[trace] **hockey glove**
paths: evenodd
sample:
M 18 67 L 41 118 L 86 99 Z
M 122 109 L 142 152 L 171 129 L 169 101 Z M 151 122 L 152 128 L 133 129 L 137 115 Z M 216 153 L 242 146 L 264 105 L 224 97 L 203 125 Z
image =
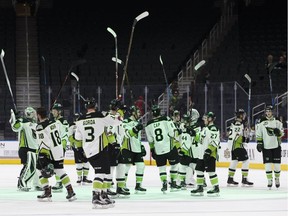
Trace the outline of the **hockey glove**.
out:
M 45 168 L 51 161 L 48 155 L 44 153 L 42 153 L 40 152 L 38 156 L 38 164 L 39 164 L 41 169 Z
M 143 129 L 143 126 L 140 122 L 132 129 L 135 134 L 136 134 Z
M 277 135 L 277 137 L 281 136 L 281 131 L 277 128 L 276 127 L 273 131 L 276 137 Z
M 48 164 L 48 165 L 41 169 L 41 175 L 45 178 L 49 178 L 53 176 L 54 172 L 54 165 L 51 163 Z
M 117 158 L 119 157 L 121 148 L 120 144 L 119 144 L 115 142 L 116 143 L 113 143 L 111 144 L 113 148 L 112 152 L 113 152 L 114 157 Z
M 83 161 L 81 162 L 86 161 L 86 159 L 87 159 L 83 149 L 82 147 L 78 147 L 77 149 L 76 147 L 76 153 L 77 151 L 76 155 L 77 153 L 79 160 Z
M 155 157 L 156 159 L 156 155 L 155 150 L 156 149 L 152 148 L 150 150 L 152 158 L 155 160 L 156 160 Z
M 180 149 L 178 149 L 178 154 L 181 158 L 182 157 L 185 155 L 184 151 L 183 151 Z
M 189 133 L 189 135 L 194 137 L 195 135 L 196 137 L 196 133 L 195 130 L 190 127 L 187 127 L 187 133 Z
M 203 160 L 204 160 L 205 170 L 207 168 L 209 160 L 210 160 L 212 151 L 210 150 L 212 149 L 206 149 L 204 153 Z
M 242 140 L 242 142 L 245 143 L 249 143 L 250 141 L 249 137 L 244 137 L 243 135 Z
M 147 152 L 146 151 L 145 146 L 141 145 L 141 153 L 142 157 L 146 156 Z
M 260 143 L 258 140 L 257 145 L 256 147 L 258 152 L 262 152 L 263 148 L 263 142 L 260 141 Z

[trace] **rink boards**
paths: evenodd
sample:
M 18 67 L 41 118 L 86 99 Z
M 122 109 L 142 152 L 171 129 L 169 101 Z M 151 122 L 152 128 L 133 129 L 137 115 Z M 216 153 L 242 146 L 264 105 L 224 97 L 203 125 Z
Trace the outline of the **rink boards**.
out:
M 18 157 L 18 141 L 0 141 L 0 164 L 20 164 L 20 161 Z M 250 168 L 255 169 L 263 169 L 264 167 L 262 163 L 262 154 L 257 151 L 255 142 L 248 143 L 247 150 L 250 161 Z M 231 159 L 231 154 L 227 147 L 227 142 L 221 142 L 221 147 L 218 152 L 219 160 L 218 158 L 217 167 L 228 167 Z M 288 142 L 282 143 L 282 148 L 281 169 L 288 171 Z M 71 148 L 68 147 L 66 150 L 65 159 L 65 164 L 74 164 L 74 154 Z M 148 154 L 144 157 L 146 165 L 155 165 L 155 161 L 150 157 L 150 154 Z M 149 144 L 146 142 L 142 142 L 145 147 L 147 152 L 150 152 L 149 148 Z

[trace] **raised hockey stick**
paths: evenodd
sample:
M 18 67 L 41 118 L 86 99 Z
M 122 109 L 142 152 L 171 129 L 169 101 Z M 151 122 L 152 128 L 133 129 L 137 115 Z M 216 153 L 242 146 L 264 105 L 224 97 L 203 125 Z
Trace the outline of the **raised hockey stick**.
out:
M 162 59 L 161 55 L 159 55 L 159 60 L 161 64 L 164 75 L 165 83 L 166 83 L 167 97 L 167 101 L 168 99 L 167 103 L 170 104 L 169 100 L 170 102 L 170 95 L 169 86 L 166 73 L 164 65 Z
M 73 68 L 85 63 L 86 63 L 86 59 L 81 59 L 79 60 L 78 60 L 74 62 L 71 63 L 73 64 L 71 64 L 67 74 L 64 80 L 64 81 L 61 86 L 58 92 L 56 97 L 55 97 L 54 101 L 51 106 L 50 109 L 51 110 L 54 105 L 57 101 L 64 86 L 67 80 L 70 75 L 71 71 Z
M 250 108 L 251 104 L 251 77 L 247 74 L 245 74 L 244 77 L 248 80 L 249 84 L 248 100 L 248 109 L 247 107 L 248 111 L 247 109 L 248 114 L 247 117 L 248 123 L 247 127 L 248 125 L 248 129 L 250 129 L 250 119 L 251 117 L 250 115 L 251 111 L 250 113 L 251 106 Z
M 9 88 L 10 94 L 12 98 L 12 101 L 14 106 L 15 112 L 18 112 L 14 97 L 11 87 L 11 86 L 7 72 L 6 67 L 4 62 L 4 58 L 5 54 L 4 50 L 2 48 L 0 56 L 2 65 L 6 80 L 8 88 Z
M 126 57 L 126 59 L 124 67 L 124 71 L 121 84 L 120 91 L 123 91 L 123 89 L 125 78 L 127 75 L 127 69 L 129 57 L 132 43 L 134 31 L 136 25 L 138 21 L 139 21 L 144 18 L 148 16 L 150 14 L 146 11 L 142 13 L 135 18 L 133 23 L 131 33 L 129 42 L 128 51 Z M 129 85 L 128 78 L 127 80 L 127 84 Z M 132 95 L 131 96 L 132 98 Z
M 115 42 L 115 59 L 116 57 L 115 66 L 115 75 L 116 81 L 115 86 L 116 92 L 115 90 L 116 98 L 118 97 L 118 62 L 117 64 L 118 56 L 117 41 L 117 35 L 114 30 L 109 27 L 107 27 L 107 31 L 111 33 L 114 38 Z
M 116 57 L 112 57 L 112 61 L 113 61 L 121 65 L 123 65 L 123 61 L 122 60 L 118 58 L 116 60 Z

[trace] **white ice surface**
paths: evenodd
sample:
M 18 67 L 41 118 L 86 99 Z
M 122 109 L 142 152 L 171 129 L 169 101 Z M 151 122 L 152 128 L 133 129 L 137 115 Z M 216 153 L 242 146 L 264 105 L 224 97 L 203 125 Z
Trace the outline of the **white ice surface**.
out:
M 104 209 L 93 209 L 91 203 L 92 191 L 91 193 L 92 185 L 79 186 L 75 183 L 77 178 L 74 165 L 66 165 L 65 168 L 71 179 L 77 198 L 75 202 L 69 202 L 65 200 L 66 192 L 58 193 L 53 193 L 52 202 L 39 202 L 36 197 L 43 192 L 36 191 L 22 192 L 16 190 L 17 178 L 21 168 L 21 165 L 0 165 L 1 178 L 0 179 L 0 215 L 7 215 L 11 216 L 16 215 L 47 215 L 45 216 L 56 215 L 62 216 L 71 215 L 130 215 L 149 216 L 153 215 L 162 216 L 195 216 L 199 215 L 204 216 L 229 216 L 288 216 L 288 182 L 287 171 L 281 171 L 281 187 L 277 190 L 273 184 L 272 190 L 267 190 L 267 182 L 264 170 L 250 170 L 249 179 L 254 182 L 254 187 L 227 187 L 226 182 L 228 173 L 227 168 L 217 168 L 217 172 L 220 184 L 220 197 L 207 197 L 206 192 L 203 197 L 194 197 L 190 195 L 191 187 L 185 191 L 172 192 L 168 191 L 166 195 L 160 191 L 161 185 L 157 167 L 153 166 L 146 166 L 145 171 L 144 178 L 142 186 L 147 188 L 146 194 L 134 194 L 135 180 L 135 169 L 133 166 L 129 173 L 127 185 L 130 188 L 131 194 L 129 198 L 121 198 L 115 199 L 116 203 L 114 208 Z M 241 181 L 241 176 L 240 169 L 236 170 L 235 181 Z M 93 170 L 90 168 L 89 178 L 93 180 Z M 50 180 L 51 185 L 55 185 L 55 179 L 53 176 Z M 208 189 L 211 187 L 208 180 Z

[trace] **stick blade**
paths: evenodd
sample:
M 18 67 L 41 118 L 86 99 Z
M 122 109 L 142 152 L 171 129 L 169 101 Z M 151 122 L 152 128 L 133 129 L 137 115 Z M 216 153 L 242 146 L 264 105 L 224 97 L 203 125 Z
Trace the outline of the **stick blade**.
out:
M 123 61 L 122 60 L 118 58 L 116 60 L 116 57 L 112 57 L 112 61 L 116 62 L 121 65 L 123 64 Z
M 251 77 L 247 74 L 244 75 L 244 77 L 249 81 L 247 82 L 251 83 Z
M 109 27 L 107 27 L 107 31 L 110 32 L 113 36 L 115 39 L 117 36 L 117 35 L 113 29 Z
M 161 55 L 160 54 L 159 59 L 160 62 L 163 66 L 163 63 Z
M 146 11 L 142 13 L 135 18 L 135 19 L 137 22 L 142 19 L 148 16 L 150 14 L 148 13 L 150 12 Z
M 206 62 L 205 60 L 201 60 L 194 68 L 195 71 L 196 69 L 196 71 L 200 69 Z
M 79 77 L 73 72 L 71 72 L 71 75 L 75 78 L 77 82 L 79 81 Z
M 1 53 L 1 58 L 3 58 L 5 54 L 4 50 L 2 48 Z

